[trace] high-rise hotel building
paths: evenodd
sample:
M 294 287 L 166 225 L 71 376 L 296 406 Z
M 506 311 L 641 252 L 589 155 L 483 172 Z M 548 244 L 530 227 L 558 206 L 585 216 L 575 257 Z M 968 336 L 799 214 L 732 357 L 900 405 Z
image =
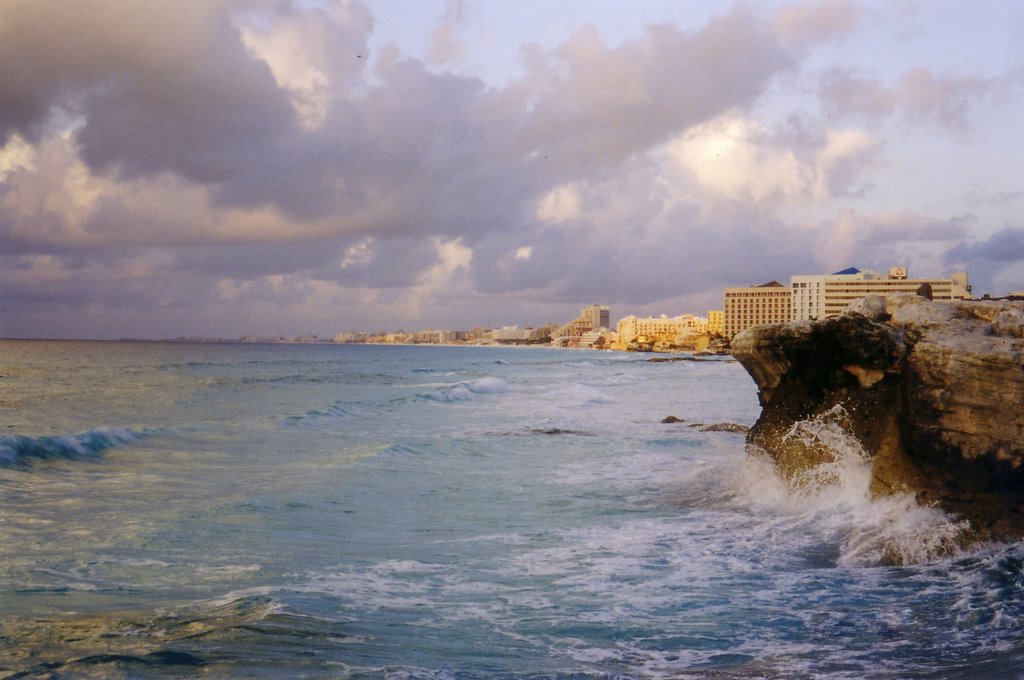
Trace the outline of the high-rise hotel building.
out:
M 755 286 L 726 288 L 724 292 L 724 336 L 729 339 L 741 331 L 755 325 L 786 322 L 790 320 L 791 312 L 791 295 L 789 289 L 777 281 L 773 281 Z
M 792 320 L 818 320 L 841 315 L 853 301 L 869 295 L 886 295 L 898 293 L 926 293 L 934 300 L 946 301 L 970 298 L 970 289 L 967 273 L 959 271 L 946 279 L 910 279 L 905 267 L 890 267 L 887 276 L 871 270 L 862 271 L 852 268 L 825 275 L 801 275 L 791 277 Z

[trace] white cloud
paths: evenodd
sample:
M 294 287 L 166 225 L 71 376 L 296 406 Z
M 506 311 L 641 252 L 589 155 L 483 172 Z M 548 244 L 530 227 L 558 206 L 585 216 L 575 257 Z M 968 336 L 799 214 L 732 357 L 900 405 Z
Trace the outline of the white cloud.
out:
M 0 183 L 4 182 L 11 173 L 19 170 L 36 171 L 35 158 L 35 149 L 19 135 L 13 134 L 8 140 L 6 145 L 0 149 Z
M 0 204 L 11 225 L 10 232 L 26 240 L 85 244 L 90 240 L 86 226 L 101 197 L 111 189 L 113 182 L 93 176 L 89 169 L 76 155 L 73 143 L 67 133 L 46 138 L 34 147 L 14 136 L 0 157 L 11 168 L 4 177 L 7 181 L 0 184 Z
M 444 279 L 451 276 L 456 270 L 468 267 L 471 263 L 473 256 L 473 250 L 462 244 L 461 239 L 446 241 L 435 239 L 436 248 L 441 260 L 426 276 L 427 281 Z
M 361 15 L 360 6 L 354 3 L 334 3 L 329 13 L 315 8 L 304 12 L 279 10 L 269 23 L 265 18 L 249 24 L 241 24 L 239 30 L 245 46 L 269 67 L 277 84 L 289 93 L 289 98 L 307 131 L 318 128 L 325 122 L 338 83 L 343 84 L 347 76 L 362 68 L 365 46 L 351 37 L 366 30 L 358 25 L 367 21 Z
M 861 130 L 831 130 L 815 139 L 798 144 L 778 138 L 762 123 L 739 112 L 730 113 L 693 128 L 671 142 L 668 147 L 670 157 L 693 176 L 699 184 L 729 199 L 797 206 L 813 201 L 818 202 L 846 193 L 873 160 L 880 148 L 877 140 Z
M 800 162 L 791 150 L 772 145 L 766 130 L 762 124 L 736 113 L 731 113 L 690 130 L 669 144 L 670 154 L 683 166 L 690 171 L 700 184 L 732 199 L 752 200 L 758 202 L 777 198 L 792 203 L 804 197 L 813 180 L 810 168 Z
M 583 213 L 579 192 L 577 188 L 568 184 L 553 189 L 547 192 L 538 203 L 535 214 L 538 220 L 555 224 L 563 224 L 578 219 Z

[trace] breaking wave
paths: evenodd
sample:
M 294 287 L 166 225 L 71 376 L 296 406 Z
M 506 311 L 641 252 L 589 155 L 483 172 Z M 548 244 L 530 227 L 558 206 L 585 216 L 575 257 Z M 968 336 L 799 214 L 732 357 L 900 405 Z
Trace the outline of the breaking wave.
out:
M 795 473 L 789 479 L 783 476 L 766 452 L 751 450 L 740 475 L 740 495 L 767 509 L 781 512 L 803 522 L 809 522 L 839 541 L 838 565 L 843 566 L 862 566 L 924 564 L 961 555 L 961 543 L 970 523 L 951 516 L 938 508 L 920 505 L 912 494 L 905 493 L 875 498 L 870 489 L 872 474 L 871 459 L 858 441 L 841 426 L 846 413 L 840 405 L 820 416 L 796 423 L 785 437 L 829 452 L 832 456 L 818 465 Z
M 123 428 L 104 427 L 66 436 L 47 436 L 35 437 L 6 435 L 0 437 L 0 467 L 23 467 L 36 460 L 61 459 L 87 459 L 94 458 L 107 449 L 136 440 L 141 436 L 137 433 Z
M 502 393 L 510 391 L 510 386 L 504 379 L 489 376 L 470 381 L 462 382 L 442 387 L 432 392 L 420 395 L 423 399 L 445 403 L 468 401 L 477 395 Z

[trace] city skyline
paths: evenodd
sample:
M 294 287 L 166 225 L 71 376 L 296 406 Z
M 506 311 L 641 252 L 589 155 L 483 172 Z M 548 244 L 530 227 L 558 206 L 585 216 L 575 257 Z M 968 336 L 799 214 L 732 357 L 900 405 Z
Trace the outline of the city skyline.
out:
M 1015 2 L 727 2 L 549 3 L 263 0 L 136 4 L 121 0 L 82 0 L 68 6 L 0 0 L 0 324 L 0 337 L 89 338 L 335 334 L 341 330 L 417 327 L 458 328 L 563 322 L 594 300 L 639 316 L 718 309 L 725 286 L 776 279 L 779 272 L 828 272 L 851 266 L 883 270 L 895 261 L 930 277 L 969 270 L 976 297 L 1024 289 L 1024 161 L 1016 135 L 1024 109 L 1024 7 Z
M 565 330 L 587 319 L 586 328 L 615 331 L 629 318 L 635 325 L 653 322 L 661 326 L 702 324 L 709 333 L 729 339 L 739 329 L 762 323 L 809 321 L 840 313 L 857 297 L 858 290 L 864 295 L 921 294 L 924 285 L 935 300 L 973 299 L 968 271 L 953 272 L 949 277 L 915 277 L 903 265 L 892 265 L 886 273 L 853 267 L 829 273 L 796 273 L 789 276 L 790 286 L 776 281 L 724 288 L 721 309 L 669 313 L 637 314 L 629 310 L 616 318 L 607 305 L 591 304 L 581 309 L 576 321 L 535 324 L 476 325 L 459 329 L 429 327 L 416 330 L 400 328 L 374 331 L 349 329 L 336 333 L 333 338 L 320 338 L 316 335 L 268 337 L 256 337 L 254 341 L 321 342 L 375 342 L 390 336 L 400 337 L 399 342 L 445 343 L 450 340 L 458 341 L 488 339 L 538 340 L 537 330 L 548 330 L 551 337 L 573 335 Z M 750 297 L 784 299 L 785 306 L 756 305 L 759 318 L 742 318 L 735 298 L 730 312 L 730 298 Z M 177 337 L 173 340 L 229 340 L 253 341 L 253 335 L 236 338 Z M 1024 297 L 1024 291 L 1011 291 L 1000 298 L 1017 299 Z M 810 285 L 821 289 L 812 295 L 807 294 Z M 432 335 L 441 337 L 424 340 L 416 336 Z M 500 331 L 515 332 L 504 338 L 500 337 Z M 519 332 L 530 331 L 528 337 L 519 337 Z M 749 316 L 751 309 L 744 307 Z

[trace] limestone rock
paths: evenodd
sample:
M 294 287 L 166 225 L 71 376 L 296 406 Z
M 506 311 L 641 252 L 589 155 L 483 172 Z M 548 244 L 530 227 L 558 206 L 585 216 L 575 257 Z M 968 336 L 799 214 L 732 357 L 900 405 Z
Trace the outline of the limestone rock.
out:
M 702 425 L 699 429 L 703 432 L 716 432 L 739 433 L 743 433 L 748 431 L 749 427 L 736 423 L 725 422 L 706 425 Z
M 853 302 L 849 307 L 848 312 L 852 313 L 856 313 L 875 321 L 884 321 L 888 319 L 890 314 L 886 306 L 886 301 L 884 297 L 875 295 L 871 295 Z
M 969 520 L 979 537 L 1018 538 L 1024 535 L 1024 303 L 1003 301 L 934 302 L 912 295 L 866 298 L 853 304 L 846 315 L 833 319 L 756 327 L 735 336 L 731 352 L 757 382 L 763 413 L 748 435 L 748 441 L 769 452 L 783 472 L 792 476 L 827 459 L 826 443 L 792 437 L 793 425 L 811 418 L 832 417 L 840 429 L 856 437 L 872 460 L 872 490 L 878 494 L 911 491 L 924 503 L 932 503 Z

